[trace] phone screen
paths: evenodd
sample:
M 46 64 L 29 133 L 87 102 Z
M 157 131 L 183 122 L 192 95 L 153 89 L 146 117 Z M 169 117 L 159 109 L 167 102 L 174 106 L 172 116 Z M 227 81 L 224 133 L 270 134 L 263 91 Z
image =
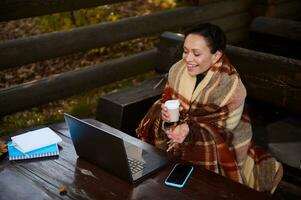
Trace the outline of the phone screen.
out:
M 169 175 L 165 181 L 165 184 L 177 187 L 183 187 L 185 183 L 189 177 L 192 172 L 193 168 L 194 167 L 190 165 L 176 164 L 172 171 Z

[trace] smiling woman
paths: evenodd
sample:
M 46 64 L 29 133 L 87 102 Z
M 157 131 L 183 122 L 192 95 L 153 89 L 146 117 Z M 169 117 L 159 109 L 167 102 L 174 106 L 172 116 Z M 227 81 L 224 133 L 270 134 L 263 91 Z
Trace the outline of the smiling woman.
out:
M 190 30 L 191 34 L 187 35 L 184 43 L 183 60 L 186 64 L 188 73 L 192 76 L 196 76 L 205 72 L 214 64 L 220 59 L 225 48 L 226 42 L 223 34 L 214 37 L 219 37 L 223 38 L 219 43 L 211 41 L 216 38 L 208 37 L 206 38 L 203 36 L 194 32 L 195 30 Z M 207 33 L 203 31 L 202 34 L 206 36 Z M 203 26 L 207 26 L 205 23 Z M 213 43 L 215 47 L 212 47 Z
M 152 106 L 137 128 L 136 133 L 142 140 L 155 145 L 160 148 L 169 149 L 168 145 L 171 141 L 173 149 L 171 153 L 185 160 L 244 184 L 259 191 L 268 191 L 273 192 L 282 178 L 282 165 L 261 149 L 253 145 L 252 140 L 252 131 L 249 118 L 244 108 L 244 104 L 246 95 L 246 90 L 241 80 L 239 75 L 224 53 L 226 43 L 226 39 L 224 33 L 218 26 L 207 23 L 198 26 L 187 31 L 185 35 L 183 58 L 172 66 L 169 72 L 168 80 L 161 98 Z M 170 122 L 170 117 L 164 104 L 164 102 L 171 99 L 178 99 L 180 102 L 180 121 L 170 129 L 164 129 L 164 124 Z

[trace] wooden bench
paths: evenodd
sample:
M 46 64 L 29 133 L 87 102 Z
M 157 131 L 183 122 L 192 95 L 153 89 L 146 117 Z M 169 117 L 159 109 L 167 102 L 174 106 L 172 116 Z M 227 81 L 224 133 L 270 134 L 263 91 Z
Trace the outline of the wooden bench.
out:
M 159 98 L 162 93 L 164 85 L 164 75 L 159 75 L 138 85 L 115 93 L 113 93 L 100 97 L 97 110 L 96 119 L 124 132 L 132 136 L 135 136 L 135 129 L 140 121 L 146 113 L 152 104 Z
M 252 22 L 250 28 L 250 41 L 251 47 L 255 50 L 274 54 L 293 58 L 297 59 L 301 59 L 301 22 L 290 20 L 284 19 L 280 19 L 268 17 L 256 17 Z

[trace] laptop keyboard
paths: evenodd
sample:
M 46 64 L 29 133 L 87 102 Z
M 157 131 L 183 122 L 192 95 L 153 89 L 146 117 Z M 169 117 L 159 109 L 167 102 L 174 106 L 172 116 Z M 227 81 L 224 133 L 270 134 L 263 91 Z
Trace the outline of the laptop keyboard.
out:
M 128 162 L 130 167 L 130 169 L 132 173 L 132 174 L 136 173 L 140 171 L 145 167 L 145 163 L 141 161 L 131 158 L 128 158 Z

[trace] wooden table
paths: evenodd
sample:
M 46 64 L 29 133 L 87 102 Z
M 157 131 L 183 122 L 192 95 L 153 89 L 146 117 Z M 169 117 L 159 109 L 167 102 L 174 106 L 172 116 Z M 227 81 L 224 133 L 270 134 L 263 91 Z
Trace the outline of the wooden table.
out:
M 271 197 L 265 193 L 261 193 L 209 171 L 196 168 L 186 185 L 183 189 L 176 189 L 165 186 L 163 182 L 175 163 L 171 163 L 167 166 L 147 179 L 137 185 L 133 185 L 112 175 L 101 169 L 79 158 L 76 154 L 67 129 L 64 123 L 49 126 L 58 132 L 62 138 L 60 154 L 59 157 L 18 161 L 8 161 L 8 157 L 0 159 L 0 199 L 6 200 L 11 199 L 31 199 L 29 200 L 42 199 L 114 199 L 118 200 L 123 199 L 179 199 L 183 200 L 200 199 L 204 199 L 208 200 L 215 199 L 257 199 L 270 199 Z M 145 145 L 135 138 L 131 137 L 126 134 L 119 132 L 124 138 L 136 143 L 138 146 Z M 59 188 L 63 186 L 67 188 L 67 193 L 62 196 L 59 192 Z M 107 126 L 95 120 L 89 119 L 89 122 L 99 126 Z

